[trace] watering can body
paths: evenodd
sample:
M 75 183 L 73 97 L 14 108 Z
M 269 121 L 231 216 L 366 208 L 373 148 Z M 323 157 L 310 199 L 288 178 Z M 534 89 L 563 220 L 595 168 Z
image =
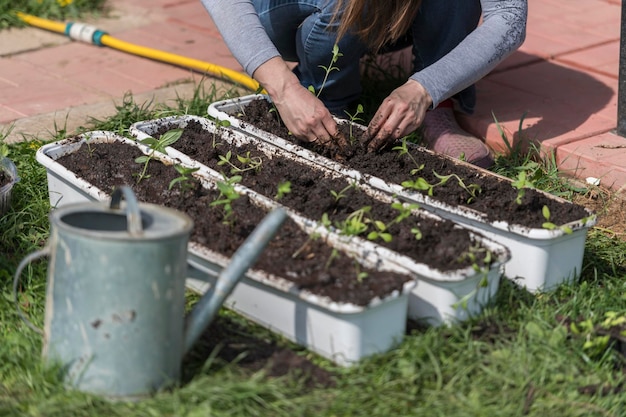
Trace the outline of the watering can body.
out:
M 97 205 L 90 204 L 69 206 L 55 210 L 51 215 L 51 234 L 49 242 L 49 261 L 44 329 L 43 357 L 49 362 L 60 362 L 68 384 L 82 391 L 124 397 L 142 396 L 179 380 L 183 345 L 187 244 L 192 225 L 191 220 L 183 214 L 159 206 L 141 205 L 140 217 L 141 233 L 129 233 L 126 213 Z
M 193 223 L 188 216 L 171 209 L 151 204 L 138 204 L 130 188 L 122 187 L 113 193 L 110 207 L 92 203 L 69 205 L 56 209 L 50 214 L 51 235 L 45 248 L 24 258 L 16 271 L 14 282 L 15 301 L 20 314 L 17 292 L 19 278 L 24 267 L 33 260 L 43 256 L 49 257 L 42 354 L 47 363 L 61 366 L 66 385 L 77 390 L 104 396 L 110 399 L 135 400 L 177 383 L 180 377 L 182 358 L 211 321 L 238 281 L 257 258 L 287 216 L 283 210 L 270 213 L 231 258 L 231 262 L 220 274 L 214 287 L 200 299 L 189 315 L 185 317 L 185 281 L 187 269 L 187 246 Z M 126 210 L 121 210 L 121 197 L 126 199 Z

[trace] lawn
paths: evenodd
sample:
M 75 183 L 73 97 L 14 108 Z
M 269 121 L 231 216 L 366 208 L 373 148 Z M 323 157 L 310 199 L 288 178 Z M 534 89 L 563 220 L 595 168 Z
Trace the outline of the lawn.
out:
M 106 0 L 21 0 L 18 2 L 7 0 L 0 0 L 0 30 L 7 28 L 24 26 L 24 23 L 19 20 L 15 14 L 16 11 L 37 16 L 42 18 L 61 21 L 75 19 L 90 14 L 97 14 L 105 12 L 105 4 Z
M 569 323 L 601 323 L 607 313 L 626 314 L 626 242 L 605 228 L 592 228 L 588 236 L 581 280 L 550 293 L 532 295 L 503 278 L 496 300 L 480 317 L 451 327 L 425 328 L 412 323 L 403 342 L 395 350 L 366 360 L 352 368 L 339 368 L 224 309 L 184 363 L 184 376 L 179 386 L 135 403 L 112 403 L 97 397 L 64 389 L 58 368 L 45 366 L 41 360 L 42 336 L 30 329 L 17 314 L 12 293 L 13 274 L 21 258 L 46 244 L 49 231 L 49 207 L 45 169 L 35 161 L 35 152 L 43 143 L 66 136 L 65 130 L 59 126 L 54 137 L 31 138 L 26 142 L 8 146 L 9 155 L 15 162 L 22 180 L 15 186 L 11 210 L 1 218 L 0 269 L 1 282 L 0 315 L 0 416 L 14 416 L 372 416 L 623 416 L 626 409 L 626 359 L 594 333 L 579 325 L 576 333 Z M 114 115 L 104 120 L 89 120 L 84 130 L 111 130 L 127 136 L 127 129 L 133 122 L 178 114 L 204 115 L 208 104 L 233 93 L 218 91 L 213 84 L 199 84 L 194 97 L 179 100 L 170 107 L 135 102 L 132 96 L 126 96 Z M 19 299 L 21 308 L 37 327 L 42 325 L 45 300 L 46 262 L 37 262 L 22 275 Z M 540 188 L 572 200 L 585 201 L 591 192 L 560 179 L 550 160 L 535 165 L 534 178 Z M 514 154 L 498 158 L 494 171 L 515 178 L 518 166 L 528 165 L 534 155 Z M 299 366 L 286 374 L 271 367 L 271 357 L 281 352 L 295 353 Z M 198 297 L 189 293 L 188 302 L 191 307 Z

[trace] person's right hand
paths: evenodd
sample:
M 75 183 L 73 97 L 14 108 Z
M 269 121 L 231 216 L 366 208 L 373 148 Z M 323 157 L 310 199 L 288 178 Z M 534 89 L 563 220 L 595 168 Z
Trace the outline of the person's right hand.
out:
M 298 139 L 311 142 L 316 141 L 323 144 L 327 143 L 338 134 L 337 124 L 328 110 L 317 97 L 301 85 L 297 77 L 280 57 L 270 59 L 259 67 L 253 75 L 266 90 L 271 98 L 287 128 Z

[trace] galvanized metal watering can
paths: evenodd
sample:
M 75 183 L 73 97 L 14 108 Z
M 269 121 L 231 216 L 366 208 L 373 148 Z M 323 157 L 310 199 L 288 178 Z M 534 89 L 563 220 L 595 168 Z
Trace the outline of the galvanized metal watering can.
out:
M 215 285 L 196 305 L 190 314 L 185 318 L 185 281 L 187 266 L 187 246 L 193 222 L 187 215 L 161 206 L 138 203 L 129 187 L 115 189 L 109 206 L 101 203 L 81 203 L 58 208 L 50 213 L 51 234 L 46 248 L 24 257 L 15 274 L 13 291 L 17 301 L 17 289 L 21 272 L 31 261 L 44 256 L 49 257 L 45 314 L 43 356 L 49 363 L 61 363 L 67 385 L 78 390 L 120 399 L 138 399 L 177 382 L 180 376 L 182 358 L 209 324 L 227 297 L 247 270 L 254 262 L 285 220 L 287 214 L 281 209 L 274 210 L 266 217 L 233 256 L 230 263 L 220 274 Z M 17 303 L 19 313 L 31 327 L 35 328 L 24 316 Z M 127 203 L 121 207 L 122 196 Z

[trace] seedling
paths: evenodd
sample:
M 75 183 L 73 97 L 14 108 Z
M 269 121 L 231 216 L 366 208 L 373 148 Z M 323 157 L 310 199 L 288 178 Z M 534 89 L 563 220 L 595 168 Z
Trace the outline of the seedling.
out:
M 90 136 L 85 139 L 85 144 L 87 147 L 88 153 L 90 158 L 94 155 L 95 151 L 95 147 L 91 147 L 91 142 L 92 136 Z M 6 146 L 3 142 L 0 148 L 0 157 L 5 156 L 2 147 L 6 147 Z M 8 148 L 7 151 L 8 153 Z
M 529 162 L 529 163 L 521 167 L 519 172 L 515 181 L 512 182 L 512 186 L 518 190 L 517 195 L 515 201 L 518 205 L 522 205 L 522 200 L 525 194 L 525 188 L 535 188 L 534 180 L 533 179 L 534 175 L 530 177 L 528 174 L 531 170 L 536 169 L 538 165 L 534 162 Z
M 356 272 L 356 276 L 357 282 L 362 283 L 364 279 L 367 279 L 369 275 L 366 271 L 361 271 L 361 267 L 358 261 L 354 260 L 354 265 Z
M 378 220 L 374 220 L 373 223 L 376 229 L 376 230 L 372 231 L 367 235 L 367 239 L 373 241 L 379 239 L 379 238 L 388 243 L 392 241 L 392 234 L 387 231 L 389 226 L 383 222 Z
M 335 248 L 333 248 L 330 255 L 325 264 L 325 265 L 324 269 L 327 270 L 331 265 L 334 260 L 335 259 L 339 257 L 339 251 Z
M 419 164 L 417 161 L 409 151 L 408 148 L 408 143 L 406 138 L 403 138 L 400 145 L 391 148 L 399 152 L 399 156 L 406 155 L 413 163 L 417 167 L 410 171 L 410 175 L 415 175 L 424 168 L 424 164 Z
M 422 177 L 419 177 L 414 180 L 406 180 L 400 183 L 405 188 L 414 189 L 420 191 L 426 191 L 429 196 L 433 195 L 434 186 L 430 184 L 427 180 Z
M 278 111 L 278 110 L 273 102 L 270 102 L 271 106 L 271 109 L 267 112 L 274 114 L 278 123 L 281 124 L 283 124 L 282 120 Z
M 287 194 L 291 192 L 291 183 L 288 181 L 287 181 L 280 183 L 278 186 L 276 195 L 274 197 L 275 200 L 279 200 L 281 199 Z
M 568 226 L 559 226 L 555 224 L 550 221 L 551 214 L 548 206 L 544 205 L 542 208 L 542 214 L 545 220 L 546 220 L 542 225 L 542 227 L 548 230 L 560 229 L 562 231 L 567 234 L 572 234 L 573 230 Z
M 245 167 L 241 168 L 239 167 L 232 162 L 232 152 L 229 150 L 226 155 L 219 155 L 219 160 L 218 165 L 222 166 L 226 165 L 231 167 L 230 172 L 231 174 L 242 173 L 246 171 L 253 170 L 258 172 L 261 168 L 262 164 L 262 160 L 260 156 L 254 157 L 250 157 L 250 151 L 246 152 L 245 156 L 236 155 L 237 160 Z
M 337 228 L 339 229 L 341 234 L 349 236 L 357 236 L 362 234 L 366 232 L 368 228 L 368 224 L 370 221 L 365 215 L 371 210 L 371 206 L 365 206 L 350 214 L 345 220 L 341 221 L 336 224 Z
M 353 124 L 358 122 L 359 121 L 363 121 L 363 119 L 358 117 L 358 115 L 363 113 L 364 112 L 362 104 L 358 104 L 356 110 L 354 114 L 350 114 L 347 110 L 343 112 L 345 112 L 349 118 L 350 123 L 349 126 L 349 130 L 350 142 L 352 146 L 355 142 L 355 138 L 353 132 Z
M 220 128 L 228 127 L 231 125 L 230 121 L 226 120 L 215 120 L 215 123 L 219 129 Z M 214 133 L 213 131 L 212 140 L 212 148 L 215 148 L 221 144 L 216 142 L 217 136 L 217 129 Z
M 380 239 L 388 243 L 392 241 L 392 235 L 388 231 L 393 225 L 398 224 L 411 215 L 411 211 L 419 207 L 417 204 L 405 204 L 398 202 L 393 202 L 391 207 L 399 211 L 399 214 L 387 224 L 378 220 L 370 220 L 369 222 L 373 223 L 376 230 L 372 231 L 367 235 L 367 239 L 373 241 Z M 415 236 L 417 240 L 421 239 L 422 235 L 420 230 L 417 228 L 412 228 L 411 231 Z
M 334 191 L 335 190 L 330 190 L 331 195 L 334 197 L 336 203 L 341 199 L 346 197 L 346 193 L 352 188 L 357 189 L 356 184 L 356 182 L 353 182 L 348 185 L 338 192 Z
M 461 188 L 468 192 L 470 196 L 466 201 L 468 204 L 475 200 L 482 190 L 478 184 L 474 184 L 466 185 L 462 179 L 458 175 L 454 174 L 446 175 L 448 176 L 441 175 L 433 171 L 433 175 L 441 181 L 431 184 L 423 177 L 419 177 L 413 180 L 408 180 L 401 182 L 401 185 L 406 188 L 422 191 L 426 191 L 429 196 L 433 196 L 435 187 L 445 185 L 451 178 L 455 178 Z
M 490 250 L 481 246 L 477 244 L 471 247 L 459 257 L 459 262 L 463 262 L 466 260 L 472 261 L 472 268 L 477 272 L 487 272 L 485 270 L 492 262 L 493 255 Z M 478 262 L 481 262 L 487 267 L 481 267 Z
M 334 70 L 339 71 L 340 69 L 334 65 L 337 61 L 339 57 L 344 56 L 339 50 L 338 44 L 334 44 L 332 52 L 332 57 L 329 66 L 318 65 L 325 71 L 325 75 L 322 83 L 319 90 L 316 92 L 314 86 L 309 86 L 308 89 L 314 94 L 319 97 L 328 79 L 329 74 Z
M 166 153 L 166 147 L 171 145 L 178 141 L 183 133 L 183 129 L 174 129 L 162 134 L 159 140 L 153 137 L 148 137 L 138 142 L 148 146 L 151 150 L 149 154 L 140 156 L 135 159 L 135 163 L 143 164 L 143 167 L 140 173 L 136 174 L 138 183 L 144 179 L 150 176 L 146 174 L 149 162 L 154 158 L 156 152 Z
M 217 182 L 217 186 L 220 193 L 217 199 L 210 203 L 210 207 L 222 206 L 224 214 L 223 221 L 224 224 L 232 224 L 233 219 L 232 218 L 234 214 L 232 206 L 233 202 L 239 198 L 240 196 L 235 189 L 235 184 L 241 182 L 242 176 L 236 175 L 229 178 L 224 175 L 224 181 Z
M 457 179 L 458 185 L 470 194 L 470 196 L 467 201 L 468 204 L 477 198 L 477 195 L 483 192 L 478 184 L 472 184 L 466 185 L 462 179 L 456 174 L 452 174 L 445 176 L 440 175 L 433 171 L 434 175 L 441 180 L 437 185 L 444 185 L 451 178 Z
M 191 174 L 199 170 L 199 167 L 185 167 L 179 164 L 174 165 L 175 170 L 180 174 L 180 176 L 171 180 L 168 187 L 171 191 L 172 187 L 178 183 L 179 183 L 182 189 L 185 190 L 190 186 L 189 181 L 191 178 Z

